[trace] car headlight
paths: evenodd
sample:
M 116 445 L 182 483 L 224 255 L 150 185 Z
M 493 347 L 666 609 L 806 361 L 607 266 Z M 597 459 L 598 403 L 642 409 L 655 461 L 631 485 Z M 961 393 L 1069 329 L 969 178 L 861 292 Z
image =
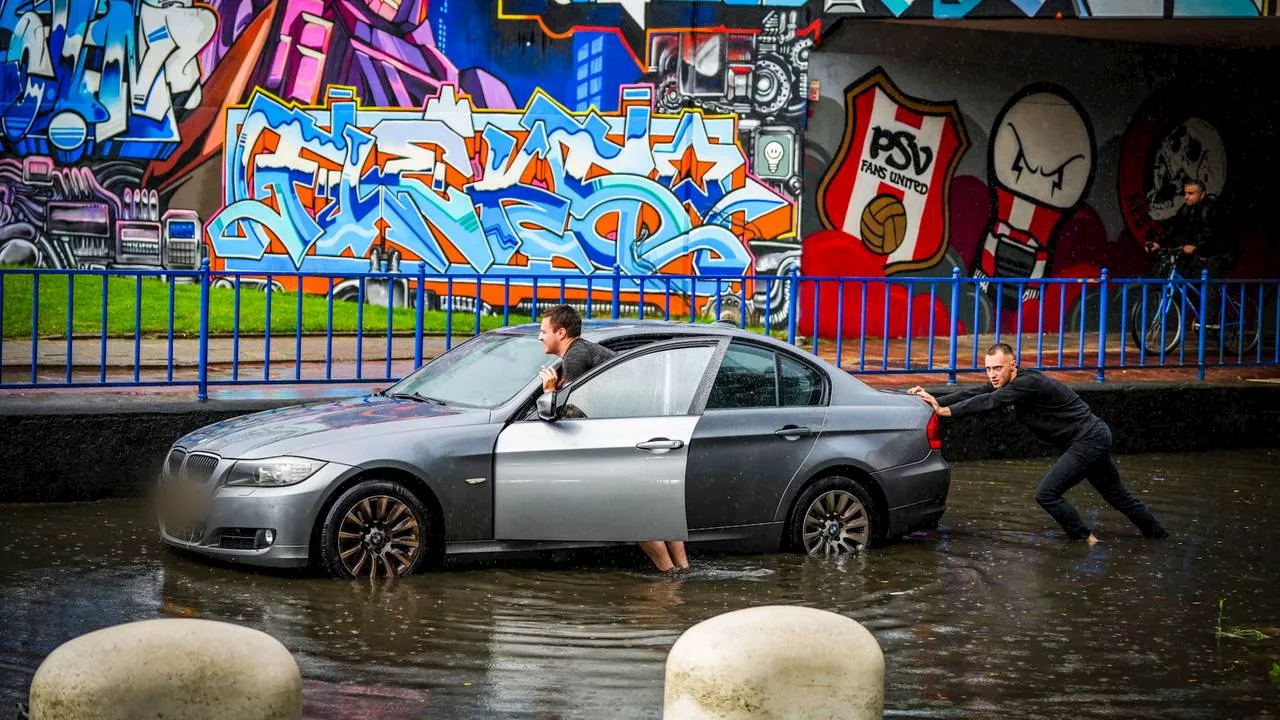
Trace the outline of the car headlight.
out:
M 231 486 L 270 487 L 287 486 L 303 482 L 328 463 L 321 461 L 288 456 L 257 460 L 242 460 L 235 463 L 228 474 L 225 484 Z

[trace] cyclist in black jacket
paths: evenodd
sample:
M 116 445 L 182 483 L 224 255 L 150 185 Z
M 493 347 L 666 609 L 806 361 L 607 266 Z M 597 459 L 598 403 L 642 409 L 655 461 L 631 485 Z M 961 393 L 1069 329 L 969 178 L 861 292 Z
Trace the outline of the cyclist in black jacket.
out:
M 1193 280 L 1198 279 L 1202 269 L 1208 269 L 1211 277 L 1216 279 L 1229 270 L 1234 261 L 1234 250 L 1222 216 L 1222 211 L 1214 197 L 1207 196 L 1203 181 L 1192 179 L 1184 184 L 1184 203 L 1170 220 L 1166 231 L 1146 244 L 1147 252 L 1157 252 L 1162 249 L 1178 252 L 1178 269 L 1183 276 Z
M 1039 483 L 1035 499 L 1065 530 L 1071 539 L 1097 543 L 1097 538 L 1082 521 L 1077 510 L 1062 496 L 1085 478 L 1110 505 L 1124 514 L 1148 538 L 1165 538 L 1167 533 L 1150 510 L 1124 486 L 1111 454 L 1112 438 L 1109 427 L 1069 387 L 1034 370 L 1019 370 L 1012 346 L 998 342 L 986 355 L 986 368 L 989 382 L 936 398 L 919 386 L 911 388 L 908 392 L 923 399 L 941 417 L 961 417 L 1012 405 L 1014 416 L 1039 438 L 1062 449 L 1064 453 Z

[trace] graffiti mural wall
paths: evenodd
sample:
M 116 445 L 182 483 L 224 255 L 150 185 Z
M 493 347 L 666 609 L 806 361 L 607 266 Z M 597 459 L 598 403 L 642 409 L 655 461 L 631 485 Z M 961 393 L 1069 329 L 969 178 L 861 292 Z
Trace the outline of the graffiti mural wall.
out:
M 883 277 L 949 274 L 955 269 L 980 281 L 977 314 L 970 296 L 960 311 L 961 320 L 977 317 L 983 329 L 1016 327 L 1019 316 L 1054 332 L 1064 320 L 1071 327 L 1080 304 L 1080 287 L 1037 284 L 1043 278 L 1098 278 L 1105 267 L 1112 277 L 1144 275 L 1153 264 L 1143 245 L 1159 236 L 1183 204 L 1182 187 L 1188 179 L 1200 179 L 1226 219 L 1220 230 L 1234 248 L 1233 277 L 1280 276 L 1268 204 L 1280 188 L 1269 169 L 1276 161 L 1279 102 L 1247 79 L 1266 55 L 943 29 L 846 27 L 829 38 L 810 69 L 821 90 L 806 134 L 806 183 L 815 185 L 812 206 L 804 205 L 803 274 Z M 909 297 L 905 287 L 892 287 L 889 307 L 910 312 L 890 312 L 890 334 L 902 336 L 910 316 L 914 334 L 926 333 L 930 316 L 949 322 L 949 298 Z M 835 334 L 836 300 L 832 291 L 819 301 L 821 334 Z M 844 332 L 859 333 L 860 297 L 844 297 Z M 801 294 L 801 327 L 810 327 L 813 310 L 812 288 Z M 945 173 L 925 162 L 930 156 L 944 161 L 957 153 L 954 171 Z M 926 132 L 921 115 L 930 109 L 945 133 Z M 881 318 L 883 301 L 872 297 L 866 312 Z M 938 142 L 953 135 L 971 142 Z M 1002 49 L 998 58 L 988 52 L 995 43 Z M 915 211 L 902 198 L 917 198 Z
M 429 274 L 491 274 L 516 277 L 551 273 L 648 275 L 667 272 L 734 278 L 752 271 L 751 242 L 793 235 L 794 210 L 789 200 L 752 176 L 735 132 L 735 118 L 684 110 L 674 114 L 655 114 L 650 86 L 623 87 L 618 111 L 573 113 L 538 91 L 520 111 L 479 111 L 447 85 L 420 110 L 364 110 L 353 90 L 331 87 L 326 108 L 296 108 L 262 92 L 227 118 L 224 206 L 207 227 L 219 269 L 289 271 L 295 268 L 328 273 L 366 271 L 370 258 L 389 260 L 393 268 L 421 261 Z
M 791 0 L 744 7 L 735 4 L 530 2 L 526 0 L 219 0 L 211 5 L 147 0 L 0 0 L 0 112 L 5 156 L 0 162 L 0 262 L 55 267 L 132 267 L 192 269 L 207 257 L 215 270 L 349 272 L 383 268 L 415 275 L 420 261 L 430 274 L 575 275 L 673 273 L 722 277 L 787 271 L 799 262 L 800 163 L 809 53 L 821 35 L 813 3 Z M 749 302 L 758 313 L 770 310 L 765 294 Z

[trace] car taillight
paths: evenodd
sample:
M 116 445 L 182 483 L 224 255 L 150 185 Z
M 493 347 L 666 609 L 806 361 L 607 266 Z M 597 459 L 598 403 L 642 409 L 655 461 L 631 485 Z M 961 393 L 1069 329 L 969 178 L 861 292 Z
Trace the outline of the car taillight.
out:
M 927 426 L 927 434 L 930 448 L 933 450 L 941 450 L 942 446 L 942 442 L 939 427 L 938 416 L 935 414 L 930 416 Z

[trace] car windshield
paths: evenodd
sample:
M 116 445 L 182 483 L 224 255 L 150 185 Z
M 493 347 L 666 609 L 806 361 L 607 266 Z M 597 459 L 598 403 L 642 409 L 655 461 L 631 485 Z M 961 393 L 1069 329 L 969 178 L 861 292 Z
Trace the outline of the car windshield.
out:
M 533 381 L 541 368 L 555 360 L 546 354 L 542 344 L 534 334 L 490 333 L 475 338 L 437 358 L 385 391 L 386 395 L 412 396 L 417 399 L 440 402 L 450 405 L 491 408 L 500 406 Z

